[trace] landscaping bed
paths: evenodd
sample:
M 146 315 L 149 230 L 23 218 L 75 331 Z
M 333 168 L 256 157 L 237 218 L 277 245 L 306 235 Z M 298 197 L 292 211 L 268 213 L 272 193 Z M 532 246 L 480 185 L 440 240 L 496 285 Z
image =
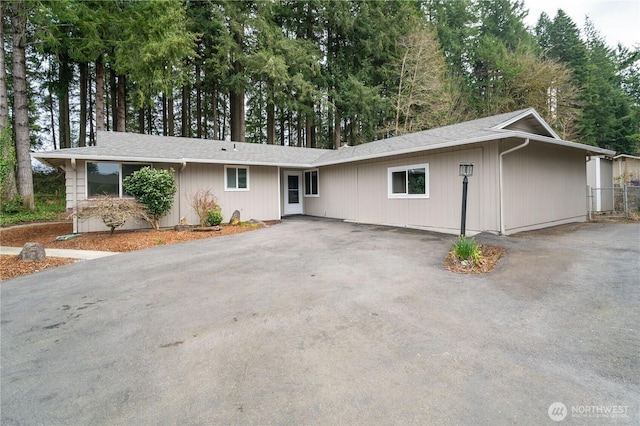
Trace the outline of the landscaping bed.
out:
M 172 229 L 155 231 L 153 230 L 117 231 L 112 234 L 108 231 L 87 233 L 64 241 L 56 241 L 56 237 L 73 234 L 72 222 L 62 223 L 41 223 L 0 229 L 0 245 L 8 247 L 21 247 L 27 242 L 38 242 L 43 244 L 45 248 L 107 251 L 116 252 L 128 252 L 162 245 L 171 244 L 200 239 L 235 234 L 263 228 L 263 224 L 241 224 L 236 226 L 226 225 L 221 226 L 219 230 L 213 230 L 206 232 L 195 232 L 188 230 L 177 231 Z M 24 262 L 15 256 L 0 256 L 0 279 L 4 280 L 18 276 L 39 271 L 48 267 L 54 267 L 73 262 L 73 259 L 65 259 L 48 257 L 44 262 Z M 279 221 L 266 222 L 266 226 L 279 223 Z

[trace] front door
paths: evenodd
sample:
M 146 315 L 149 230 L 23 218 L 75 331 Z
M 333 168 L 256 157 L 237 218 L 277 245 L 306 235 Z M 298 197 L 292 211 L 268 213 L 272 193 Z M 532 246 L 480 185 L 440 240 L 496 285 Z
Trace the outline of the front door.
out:
M 285 172 L 285 186 L 284 190 L 285 194 L 284 215 L 302 214 L 303 212 L 302 199 L 303 201 L 302 195 L 301 172 Z

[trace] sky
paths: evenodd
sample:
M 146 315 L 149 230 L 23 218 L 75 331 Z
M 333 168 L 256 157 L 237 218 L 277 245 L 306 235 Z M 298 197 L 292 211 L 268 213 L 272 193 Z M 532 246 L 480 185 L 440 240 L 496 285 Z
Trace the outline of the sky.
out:
M 623 46 L 631 48 L 635 45 L 640 48 L 640 0 L 525 0 L 525 7 L 530 11 L 524 23 L 533 28 L 543 10 L 552 20 L 555 16 L 558 9 L 562 9 L 571 18 L 582 32 L 587 14 L 597 30 L 610 47 L 616 47 L 619 41 Z

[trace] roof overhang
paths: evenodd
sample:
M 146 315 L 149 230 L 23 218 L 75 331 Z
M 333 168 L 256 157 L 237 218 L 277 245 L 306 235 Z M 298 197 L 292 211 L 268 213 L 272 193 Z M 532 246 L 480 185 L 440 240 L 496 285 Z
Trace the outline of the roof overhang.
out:
M 202 159 L 180 158 L 152 157 L 136 157 L 121 155 L 98 155 L 80 154 L 57 152 L 32 152 L 31 157 L 53 168 L 64 167 L 66 160 L 102 161 L 106 161 L 129 163 L 157 163 L 183 165 L 188 163 L 213 164 L 260 166 L 282 167 L 293 168 L 309 168 L 313 165 L 306 163 L 272 162 L 258 161 L 249 161 L 245 160 L 239 161 L 235 161 L 232 159 Z
M 375 154 L 356 157 L 352 157 L 324 162 L 320 161 L 314 163 L 313 166 L 323 166 L 375 159 L 391 156 L 411 154 L 415 153 L 442 149 L 467 145 L 511 138 L 522 139 L 528 139 L 560 146 L 583 150 L 585 154 L 590 156 L 599 155 L 613 156 L 615 151 L 573 142 L 518 131 L 508 130 L 495 130 L 500 134 L 489 135 L 461 140 L 451 141 L 389 152 Z

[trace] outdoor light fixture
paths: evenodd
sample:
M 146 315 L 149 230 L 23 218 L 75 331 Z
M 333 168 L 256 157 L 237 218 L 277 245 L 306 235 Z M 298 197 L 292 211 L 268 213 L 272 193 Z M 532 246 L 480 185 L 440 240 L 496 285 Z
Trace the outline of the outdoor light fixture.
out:
M 460 235 L 465 236 L 466 226 L 466 214 L 467 196 L 468 176 L 473 176 L 473 163 L 459 163 L 459 176 L 463 176 L 463 185 L 462 208 L 461 227 L 461 231 Z
M 472 176 L 473 174 L 473 167 L 474 167 L 473 163 L 459 163 L 459 176 L 465 176 L 463 177 Z

